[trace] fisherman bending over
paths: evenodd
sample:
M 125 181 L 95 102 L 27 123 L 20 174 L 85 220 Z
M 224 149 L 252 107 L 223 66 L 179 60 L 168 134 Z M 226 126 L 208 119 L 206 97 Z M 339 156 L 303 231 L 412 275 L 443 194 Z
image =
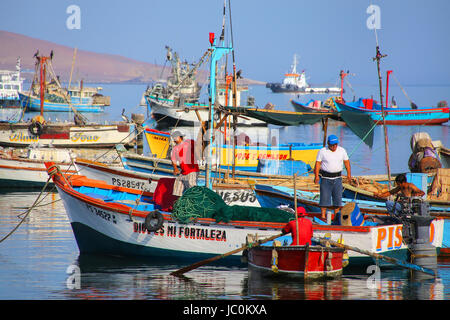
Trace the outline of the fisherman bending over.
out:
M 426 194 L 421 190 L 413 184 L 408 182 L 405 174 L 399 174 L 395 179 L 396 188 L 380 193 L 373 193 L 377 197 L 383 198 L 392 195 L 397 194 L 400 196 L 408 198 L 417 196 L 420 197 Z M 401 204 L 387 199 L 386 203 L 386 207 L 389 212 L 395 215 L 397 215 L 401 212 L 402 208 Z

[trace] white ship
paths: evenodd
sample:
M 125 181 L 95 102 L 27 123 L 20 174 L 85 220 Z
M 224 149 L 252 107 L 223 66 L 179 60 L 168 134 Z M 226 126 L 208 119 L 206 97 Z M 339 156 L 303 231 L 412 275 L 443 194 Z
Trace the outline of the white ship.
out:
M 294 57 L 291 71 L 285 74 L 285 78 L 282 83 L 267 83 L 266 87 L 271 89 L 275 93 L 285 92 L 300 93 L 308 93 L 312 94 L 317 93 L 324 94 L 333 94 L 340 93 L 341 89 L 338 87 L 320 87 L 314 88 L 309 85 L 306 80 L 306 75 L 304 70 L 300 73 L 297 72 L 297 65 L 298 63 L 297 56 L 295 53 Z
M 20 108 L 20 101 L 18 93 L 20 90 L 22 92 L 23 80 L 20 76 L 21 67 L 20 66 L 20 58 L 18 58 L 15 71 L 4 70 L 0 70 L 0 109 L 7 108 Z

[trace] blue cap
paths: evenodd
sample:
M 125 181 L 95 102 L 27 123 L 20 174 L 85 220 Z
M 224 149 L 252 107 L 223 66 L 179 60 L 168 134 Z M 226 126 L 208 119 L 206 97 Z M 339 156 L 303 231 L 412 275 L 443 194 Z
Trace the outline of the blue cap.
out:
M 331 135 L 329 136 L 328 137 L 328 144 L 332 145 L 335 144 L 339 143 L 339 140 L 337 136 L 335 135 Z

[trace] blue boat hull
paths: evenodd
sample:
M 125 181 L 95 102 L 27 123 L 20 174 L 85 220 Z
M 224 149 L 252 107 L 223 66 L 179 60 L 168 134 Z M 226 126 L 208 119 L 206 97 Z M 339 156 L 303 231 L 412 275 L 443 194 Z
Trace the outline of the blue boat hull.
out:
M 449 114 L 450 116 L 449 108 L 421 108 L 417 109 L 395 108 L 385 108 L 385 122 L 389 125 L 435 125 L 444 123 L 449 121 Z M 374 103 L 372 109 L 366 108 L 360 98 L 358 101 L 344 104 L 335 101 L 336 110 L 340 111 L 346 111 L 369 114 L 374 121 L 378 124 L 383 124 L 381 106 Z
M 44 112 L 67 112 L 72 111 L 72 108 L 80 112 L 84 112 L 99 113 L 104 112 L 105 107 L 104 105 L 82 104 L 74 102 L 71 109 L 68 103 L 56 103 L 44 101 Z M 41 107 L 40 106 L 40 99 L 32 97 L 27 96 L 20 93 L 19 94 L 22 106 L 22 107 L 26 108 L 26 111 L 40 111 Z

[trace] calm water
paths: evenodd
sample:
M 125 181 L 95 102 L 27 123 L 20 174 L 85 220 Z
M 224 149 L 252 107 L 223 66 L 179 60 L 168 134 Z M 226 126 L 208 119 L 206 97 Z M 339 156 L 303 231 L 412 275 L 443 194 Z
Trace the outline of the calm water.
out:
M 48 193 L 41 206 L 36 208 L 18 230 L 0 244 L 0 300 L 21 299 L 26 300 L 45 299 L 130 299 L 251 300 L 416 300 L 448 300 L 450 296 L 450 262 L 439 262 L 439 277 L 434 281 L 417 282 L 409 279 L 407 270 L 382 270 L 380 281 L 371 287 L 368 281 L 371 274 L 363 270 L 347 270 L 340 280 L 302 284 L 291 281 L 269 280 L 262 281 L 257 275 L 248 272 L 246 268 L 231 268 L 216 266 L 205 266 L 186 274 L 188 279 L 181 279 L 170 276 L 170 272 L 184 266 L 154 261 L 94 256 L 80 256 L 71 228 L 57 193 Z M 330 123 L 329 132 L 337 135 L 351 156 L 353 175 L 385 173 L 384 158 L 384 138 L 380 127 L 376 127 L 374 147 L 370 149 L 359 141 L 346 127 Z M 446 146 L 450 146 L 449 125 L 425 127 L 388 127 L 392 172 L 407 171 L 407 163 L 410 153 L 409 141 L 411 134 L 420 131 L 427 131 L 434 140 L 441 140 Z M 112 105 L 107 113 L 100 115 L 88 115 L 93 121 L 120 120 L 121 109 L 126 107 L 126 114 L 147 112 L 139 103 L 146 85 L 102 85 L 104 95 L 111 95 Z M 39 193 L 35 191 L 3 192 L 0 196 L 0 239 L 7 235 L 20 221 L 19 215 L 32 205 Z M 263 130 L 250 129 L 245 131 L 253 139 L 261 139 L 268 130 L 280 130 L 280 142 L 322 142 L 322 129 L 320 125 L 284 128 L 271 127 Z M 412 99 L 418 106 L 434 105 L 441 100 L 449 100 L 450 87 L 404 87 Z M 273 94 L 263 87 L 250 88 L 250 93 L 255 96 L 258 106 L 271 102 L 283 110 L 293 110 L 289 104 L 290 95 Z M 77 267 L 81 273 L 79 290 L 68 283 Z M 376 87 L 353 88 L 361 95 L 376 95 Z M 399 106 L 402 102 L 400 89 L 393 87 L 393 91 Z M 307 101 L 310 97 L 302 96 L 300 100 Z M 410 105 L 405 97 L 403 105 Z
M 382 270 L 380 281 L 374 285 L 369 278 L 372 273 L 365 270 L 347 270 L 341 279 L 321 282 L 305 283 L 283 280 L 263 280 L 256 274 L 248 272 L 246 268 L 235 268 L 216 266 L 204 266 L 186 274 L 187 280 L 171 276 L 169 273 L 186 265 L 144 260 L 86 255 L 80 255 L 69 223 L 62 205 L 57 194 L 51 193 L 41 202 L 48 205 L 36 208 L 18 230 L 0 244 L 0 300 L 18 299 L 23 300 L 46 299 L 129 299 L 238 300 L 306 299 L 311 300 L 446 300 L 450 299 L 450 262 L 439 262 L 439 277 L 433 281 L 416 282 L 409 279 L 407 270 Z M 0 233 L 2 238 L 20 222 L 18 216 L 34 202 L 40 192 L 10 192 L 1 194 Z M 73 275 L 74 266 L 79 267 L 81 273 L 79 290 L 67 283 Z

